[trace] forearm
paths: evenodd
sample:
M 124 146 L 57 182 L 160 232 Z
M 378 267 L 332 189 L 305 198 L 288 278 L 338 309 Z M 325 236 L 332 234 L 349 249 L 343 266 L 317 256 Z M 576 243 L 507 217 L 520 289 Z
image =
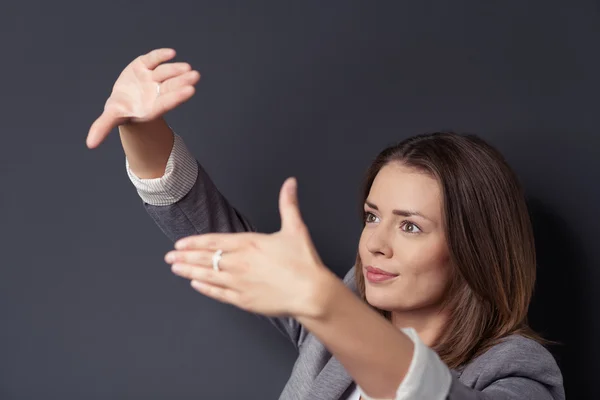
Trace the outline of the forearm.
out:
M 158 178 L 164 175 L 167 162 L 173 146 L 174 134 L 163 118 L 144 123 L 139 123 L 123 125 L 119 126 L 121 142 L 131 170 L 135 175 L 142 179 L 149 179 Z
M 316 300 L 321 304 L 315 307 L 319 312 L 311 315 L 297 317 L 299 322 L 316 336 L 341 363 L 357 384 L 369 397 L 391 399 L 395 398 L 397 390 L 408 371 L 412 358 L 414 346 L 412 340 L 373 310 L 353 293 L 336 277 L 332 274 L 320 278 L 319 287 L 324 288 L 318 292 L 327 294 Z

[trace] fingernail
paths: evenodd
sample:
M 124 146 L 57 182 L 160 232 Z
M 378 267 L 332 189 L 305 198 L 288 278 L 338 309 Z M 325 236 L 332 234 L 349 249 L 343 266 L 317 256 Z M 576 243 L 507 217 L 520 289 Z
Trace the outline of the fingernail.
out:
M 175 260 L 175 257 L 173 253 L 168 253 L 165 258 L 166 262 L 171 263 Z
M 171 268 L 173 273 L 178 273 L 182 272 L 182 267 L 178 264 L 173 264 Z
M 297 182 L 296 178 L 292 178 L 290 183 L 288 187 L 289 192 L 291 195 L 295 195 L 296 194 Z

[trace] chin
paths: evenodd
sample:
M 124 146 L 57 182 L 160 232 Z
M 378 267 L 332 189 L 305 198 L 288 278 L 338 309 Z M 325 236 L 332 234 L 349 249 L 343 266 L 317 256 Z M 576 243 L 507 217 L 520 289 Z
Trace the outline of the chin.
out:
M 416 299 L 415 297 L 411 297 L 409 293 L 404 293 L 404 296 L 399 296 L 397 290 L 388 292 L 388 291 L 382 288 L 377 288 L 369 287 L 367 282 L 365 295 L 367 303 L 373 307 L 385 311 L 401 313 L 430 310 L 438 310 L 442 303 L 442 297 L 434 297 L 426 299 Z
M 398 291 L 398 288 L 373 286 L 366 282 L 365 289 L 365 296 L 367 303 L 376 308 L 381 310 L 393 312 L 409 312 L 428 307 L 436 303 L 433 299 L 427 299 L 417 298 L 410 292 L 403 290 Z
M 387 311 L 391 311 L 393 310 L 397 311 L 403 309 L 402 304 L 402 300 L 398 298 L 397 293 L 386 293 L 386 291 L 379 288 L 370 288 L 367 282 L 366 292 L 365 294 L 366 300 L 370 305 L 381 310 Z

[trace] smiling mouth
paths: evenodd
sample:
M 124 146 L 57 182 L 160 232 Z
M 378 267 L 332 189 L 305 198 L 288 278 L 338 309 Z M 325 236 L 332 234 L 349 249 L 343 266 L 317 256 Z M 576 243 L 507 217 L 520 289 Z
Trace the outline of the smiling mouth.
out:
M 366 266 L 365 271 L 366 279 L 372 283 L 379 283 L 388 281 L 393 279 L 399 276 L 399 274 L 395 274 L 370 266 Z

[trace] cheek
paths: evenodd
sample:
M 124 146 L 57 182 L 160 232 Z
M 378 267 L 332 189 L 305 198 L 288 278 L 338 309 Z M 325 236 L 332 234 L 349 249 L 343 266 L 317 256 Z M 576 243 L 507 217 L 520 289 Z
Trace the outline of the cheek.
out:
M 379 287 L 366 284 L 366 290 L 367 300 L 373 305 L 380 308 L 390 310 L 407 310 L 430 306 L 441 302 L 449 282 L 450 274 L 449 255 L 445 243 L 441 240 L 417 242 L 410 238 L 396 245 L 394 249 L 394 264 L 398 266 L 400 277 L 394 284 L 386 287 Z M 360 253 L 362 258 L 363 249 Z
M 358 250 L 361 260 L 365 258 L 367 254 L 366 243 L 366 239 L 365 230 L 363 229 L 359 239 Z
M 368 228 L 363 228 L 359 240 L 358 249 L 358 253 L 361 261 L 364 266 L 373 261 L 373 255 L 369 249 L 369 246 L 368 246 L 372 233 Z
M 430 264 L 420 270 L 416 270 L 408 274 L 403 287 L 406 296 L 412 298 L 417 302 L 430 304 L 434 303 L 441 302 L 449 281 L 449 269 L 446 264 Z
M 423 243 L 423 246 L 408 247 L 403 251 L 396 253 L 402 266 L 401 274 L 406 278 L 406 283 L 417 285 L 415 288 L 426 292 L 428 287 L 432 289 L 440 286 L 444 286 L 449 277 L 449 255 L 446 247 L 443 242 L 437 241 L 434 243 Z

